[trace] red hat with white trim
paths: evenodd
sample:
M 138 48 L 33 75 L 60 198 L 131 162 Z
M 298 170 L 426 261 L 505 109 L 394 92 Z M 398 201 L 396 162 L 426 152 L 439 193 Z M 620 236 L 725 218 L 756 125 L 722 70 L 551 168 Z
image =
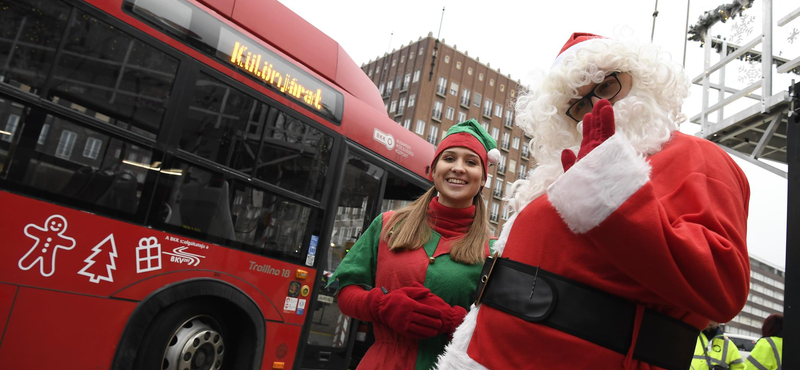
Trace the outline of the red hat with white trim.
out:
M 554 62 L 551 68 L 556 66 L 560 64 L 566 56 L 572 54 L 576 53 L 579 49 L 585 46 L 582 42 L 595 39 L 606 39 L 608 38 L 599 35 L 588 33 L 573 33 L 569 38 L 562 48 Z

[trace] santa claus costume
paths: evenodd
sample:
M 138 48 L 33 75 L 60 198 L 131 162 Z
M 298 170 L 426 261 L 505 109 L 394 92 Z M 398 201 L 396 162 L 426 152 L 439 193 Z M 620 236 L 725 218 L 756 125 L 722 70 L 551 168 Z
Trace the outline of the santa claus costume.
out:
M 679 109 L 688 92 L 688 79 L 656 46 L 602 38 L 591 34 L 572 34 L 548 73 L 517 101 L 517 121 L 533 138 L 530 147 L 538 165 L 525 180 L 516 181 L 509 202 L 515 213 L 504 226 L 496 246 L 502 257 L 494 268 L 484 268 L 484 301 L 472 308 L 438 362 L 437 369 L 657 369 L 688 368 L 696 335 L 709 321 L 728 322 L 745 304 L 749 287 L 749 263 L 745 239 L 750 185 L 742 171 L 724 151 L 711 142 L 677 132 L 678 124 L 685 119 Z M 612 104 L 595 102 L 593 111 L 579 125 L 565 114 L 581 87 L 602 82 L 613 72 L 630 74 L 632 83 L 627 95 Z

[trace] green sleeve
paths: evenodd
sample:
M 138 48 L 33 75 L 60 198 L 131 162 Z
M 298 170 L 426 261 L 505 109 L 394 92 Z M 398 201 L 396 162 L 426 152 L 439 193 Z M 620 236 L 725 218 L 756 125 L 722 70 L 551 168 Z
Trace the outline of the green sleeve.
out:
M 373 287 L 374 285 L 378 253 L 378 249 L 383 221 L 382 222 L 383 215 L 382 214 L 375 218 L 367 229 L 350 249 L 334 273 L 329 280 L 328 287 L 334 281 L 339 280 L 337 292 L 346 286 L 356 284 Z

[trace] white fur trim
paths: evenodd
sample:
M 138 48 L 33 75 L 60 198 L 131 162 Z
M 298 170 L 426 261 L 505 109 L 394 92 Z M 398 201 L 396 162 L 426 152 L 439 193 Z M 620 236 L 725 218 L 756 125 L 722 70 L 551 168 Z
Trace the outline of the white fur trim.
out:
M 501 154 L 500 155 L 500 151 L 495 148 L 487 152 L 487 158 L 488 162 L 492 164 L 496 164 L 499 163 Z
M 455 331 L 453 335 L 453 339 L 445 348 L 445 352 L 438 357 L 437 364 L 432 368 L 436 370 L 489 370 L 475 361 L 466 353 L 476 325 L 479 308 L 472 304 L 469 312 L 460 326 Z
M 649 180 L 651 168 L 643 156 L 637 154 L 622 132 L 617 133 L 593 150 L 547 188 L 548 199 L 572 231 L 578 234 L 585 233 L 601 223 Z

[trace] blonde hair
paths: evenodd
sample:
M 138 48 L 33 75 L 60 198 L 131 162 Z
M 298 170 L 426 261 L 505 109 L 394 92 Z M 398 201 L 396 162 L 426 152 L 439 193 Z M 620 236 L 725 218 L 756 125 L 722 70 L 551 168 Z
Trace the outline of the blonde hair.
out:
M 409 205 L 398 210 L 385 223 L 380 235 L 380 239 L 387 242 L 390 250 L 399 249 L 415 250 L 421 247 L 431 238 L 432 230 L 428 223 L 427 208 L 437 192 L 434 186 Z M 452 246 L 450 254 L 450 259 L 456 262 L 467 264 L 477 264 L 483 262 L 485 258 L 484 247 L 491 235 L 488 225 L 488 217 L 486 213 L 486 207 L 481 192 L 472 199 L 475 206 L 475 213 L 472 224 L 467 233 Z

